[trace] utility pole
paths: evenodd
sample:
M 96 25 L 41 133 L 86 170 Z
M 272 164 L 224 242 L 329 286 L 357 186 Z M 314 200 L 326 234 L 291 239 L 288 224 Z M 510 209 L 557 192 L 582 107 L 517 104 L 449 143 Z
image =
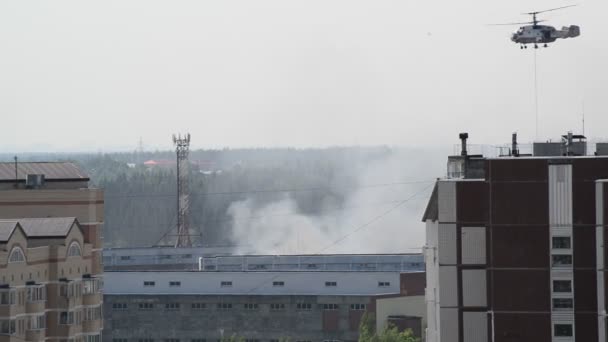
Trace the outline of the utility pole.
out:
M 188 160 L 190 140 L 190 134 L 188 133 L 182 137 L 181 135 L 173 135 L 173 140 L 176 150 L 176 154 L 177 158 L 176 162 L 177 168 L 177 237 L 175 247 L 191 247 L 192 243 L 190 238 L 189 219 L 188 221 L 189 211 L 189 194 L 188 181 L 189 165 Z

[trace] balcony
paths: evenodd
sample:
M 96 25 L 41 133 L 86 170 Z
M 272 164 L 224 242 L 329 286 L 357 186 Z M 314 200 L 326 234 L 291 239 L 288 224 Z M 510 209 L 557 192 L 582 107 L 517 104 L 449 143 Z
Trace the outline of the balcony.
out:
M 38 329 L 34 330 L 27 330 L 26 333 L 26 340 L 29 341 L 44 341 L 46 336 L 46 329 Z
M 28 302 L 26 302 L 26 313 L 30 314 L 33 313 L 40 313 L 44 312 L 46 305 L 46 301 L 42 300 L 38 301 Z
M 98 320 L 84 321 L 82 327 L 82 332 L 86 334 L 98 333 L 99 332 L 103 329 L 103 320 L 99 319 Z
M 82 300 L 82 305 L 90 306 L 100 304 L 102 303 L 102 294 L 99 292 L 95 292 L 97 293 L 85 294 L 83 295 Z

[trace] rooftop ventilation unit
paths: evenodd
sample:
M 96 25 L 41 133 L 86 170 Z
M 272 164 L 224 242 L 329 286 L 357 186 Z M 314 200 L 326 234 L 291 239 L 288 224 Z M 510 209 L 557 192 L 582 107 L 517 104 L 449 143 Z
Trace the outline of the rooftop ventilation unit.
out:
M 44 186 L 45 180 L 45 175 L 43 174 L 27 174 L 26 177 L 26 188 L 31 189 L 35 189 Z

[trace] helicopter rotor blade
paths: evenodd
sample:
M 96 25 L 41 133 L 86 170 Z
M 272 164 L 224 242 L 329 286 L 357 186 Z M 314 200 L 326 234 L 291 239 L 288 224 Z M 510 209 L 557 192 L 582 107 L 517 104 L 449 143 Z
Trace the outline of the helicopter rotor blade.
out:
M 510 23 L 487 24 L 485 25 L 492 26 L 508 26 L 519 25 L 534 24 L 534 22 L 532 21 L 528 22 L 524 22 Z M 543 22 L 546 20 L 539 20 L 536 22 Z
M 533 15 L 541 13 L 550 12 L 548 11 L 553 11 L 557 10 L 571 7 L 578 6 L 578 4 L 571 4 L 573 5 L 569 5 L 556 8 L 549 9 L 541 11 L 529 12 L 523 13 L 521 14 Z

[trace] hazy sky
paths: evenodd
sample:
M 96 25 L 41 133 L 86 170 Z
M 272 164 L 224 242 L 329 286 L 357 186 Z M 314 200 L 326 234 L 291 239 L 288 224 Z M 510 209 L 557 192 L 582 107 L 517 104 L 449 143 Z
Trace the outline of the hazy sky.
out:
M 141 136 L 147 148 L 169 148 L 171 133 L 190 131 L 196 148 L 267 146 L 314 146 L 368 144 L 456 144 L 458 131 L 468 130 L 474 143 L 508 143 L 511 131 L 518 130 L 523 141 L 534 139 L 533 49 L 523 50 L 509 40 L 509 34 L 518 27 L 488 26 L 484 24 L 527 20 L 519 13 L 570 4 L 558 1 L 486 1 L 332 0 L 154 1 L 150 0 L 88 1 L 16 1 L 0 1 L 0 113 L 2 120 L 0 152 L 134 149 Z M 608 4 L 605 0 L 584 0 L 578 7 L 547 13 L 548 25 L 581 25 L 581 37 L 558 41 L 548 49 L 538 50 L 540 138 L 553 138 L 569 129 L 580 131 L 582 110 L 584 101 L 587 136 L 598 137 L 607 136 L 608 27 L 605 22 Z

